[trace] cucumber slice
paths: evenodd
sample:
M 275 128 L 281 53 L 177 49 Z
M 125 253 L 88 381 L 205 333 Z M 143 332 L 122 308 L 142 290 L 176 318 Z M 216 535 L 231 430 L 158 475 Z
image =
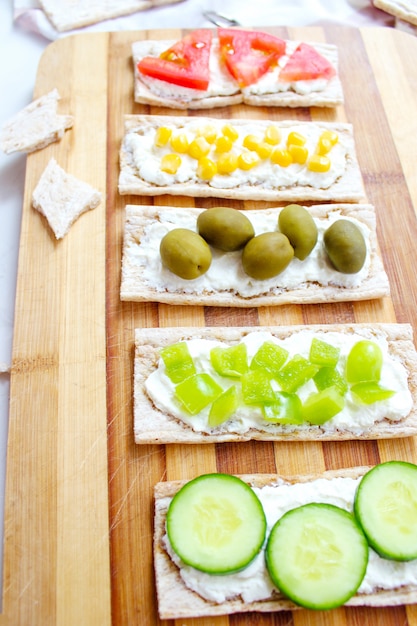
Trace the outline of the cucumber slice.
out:
M 376 466 L 363 477 L 358 487 L 355 495 L 354 510 L 357 518 L 362 527 L 370 545 L 377 553 L 386 558 L 399 561 L 407 561 L 417 558 L 417 465 L 401 461 L 389 461 Z
M 322 503 L 310 503 L 293 509 L 284 514 L 273 527 L 269 537 L 266 549 L 266 565 L 273 582 L 287 597 L 297 604 L 306 608 L 322 610 L 334 608 L 347 602 L 356 592 L 365 576 L 369 550 L 365 535 L 352 514 L 334 505 Z
M 166 525 L 168 538 L 173 549 L 183 562 L 199 570 L 212 574 L 225 574 L 239 571 L 249 565 L 262 548 L 266 534 L 266 519 L 261 502 L 251 488 L 239 478 L 228 474 L 214 473 L 200 476 L 185 484 L 172 499 L 167 514 Z

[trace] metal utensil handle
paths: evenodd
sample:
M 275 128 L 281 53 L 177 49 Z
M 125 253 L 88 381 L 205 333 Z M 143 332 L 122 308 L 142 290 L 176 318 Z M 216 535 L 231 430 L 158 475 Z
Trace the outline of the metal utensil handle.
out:
M 238 26 L 240 25 L 238 21 L 234 19 L 221 15 L 213 11 L 206 11 L 202 14 L 210 21 L 217 26 L 221 27 L 224 26 Z

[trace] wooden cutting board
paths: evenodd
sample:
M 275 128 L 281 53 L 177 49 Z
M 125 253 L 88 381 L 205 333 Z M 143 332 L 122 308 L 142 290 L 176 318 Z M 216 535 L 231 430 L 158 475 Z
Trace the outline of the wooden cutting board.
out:
M 38 68 L 35 97 L 57 87 L 61 95 L 60 111 L 75 115 L 74 128 L 58 143 L 28 157 L 19 260 L 11 392 L 6 498 L 3 603 L 0 625 L 27 626 L 146 626 L 158 623 L 152 563 L 152 490 L 156 481 L 192 477 L 211 470 L 236 473 L 277 472 L 285 475 L 399 459 L 417 461 L 415 439 L 374 442 L 330 443 L 272 443 L 250 442 L 245 444 L 141 446 L 134 445 L 132 425 L 132 376 L 134 328 L 143 327 L 381 322 L 411 322 L 417 332 L 417 265 L 415 259 L 417 188 L 416 166 L 417 158 L 417 39 L 390 29 L 274 28 L 269 31 L 285 38 L 329 42 L 339 45 L 341 74 L 347 103 L 336 110 L 249 108 L 242 105 L 213 111 L 213 116 L 348 121 L 354 125 L 358 156 L 369 201 L 376 205 L 380 247 L 391 285 L 391 297 L 376 301 L 320 305 L 269 307 L 245 310 L 120 303 L 119 290 L 124 207 L 126 203 L 148 203 L 148 199 L 117 195 L 118 155 L 125 113 L 173 113 L 134 104 L 130 44 L 139 38 L 180 38 L 182 31 L 100 33 L 64 38 L 48 46 Z M 97 187 L 104 194 L 100 207 L 81 216 L 62 241 L 56 242 L 43 217 L 30 207 L 31 193 L 51 156 L 68 171 Z M 180 620 L 179 624 L 228 626 L 244 624 L 309 626 L 323 624 L 384 626 L 417 625 L 417 606 L 380 609 L 344 608 L 327 613 L 303 611 L 210 619 Z M 217 203 L 213 199 L 155 197 L 155 204 L 208 207 Z M 266 206 L 252 202 L 235 204 L 246 208 Z

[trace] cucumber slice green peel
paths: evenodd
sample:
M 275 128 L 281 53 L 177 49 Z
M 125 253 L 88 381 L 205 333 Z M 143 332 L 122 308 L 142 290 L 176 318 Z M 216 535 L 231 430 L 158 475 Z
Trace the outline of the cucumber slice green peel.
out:
M 310 503 L 293 509 L 284 514 L 276 523 L 272 529 L 268 539 L 265 555 L 267 568 L 273 582 L 287 597 L 297 604 L 305 608 L 320 610 L 330 609 L 343 605 L 356 593 L 365 575 L 368 561 L 369 548 L 364 533 L 352 514 L 345 510 L 330 504 L 320 503 Z
M 389 461 L 380 464 L 371 469 L 362 479 L 355 494 L 354 509 L 355 514 L 364 531 L 370 546 L 381 556 L 390 559 L 400 561 L 407 561 L 417 558 L 417 465 L 401 461 Z
M 248 566 L 262 549 L 266 534 L 266 519 L 261 502 L 249 485 L 236 476 L 219 473 L 201 475 L 185 484 L 173 498 L 167 511 L 166 526 L 168 538 L 174 551 L 184 563 L 209 574 L 227 574 L 239 571 Z

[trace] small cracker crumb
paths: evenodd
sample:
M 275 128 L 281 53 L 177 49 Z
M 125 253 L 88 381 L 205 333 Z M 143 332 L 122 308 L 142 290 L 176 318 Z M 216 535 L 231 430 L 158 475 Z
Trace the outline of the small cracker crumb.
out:
M 57 115 L 57 104 L 60 96 L 56 88 L 52 91 L 32 102 L 3 125 L 0 135 L 0 146 L 3 152 L 10 154 L 14 152 L 24 152 L 29 153 L 43 148 L 53 142 L 60 140 L 63 136 L 66 130 L 73 126 L 74 118 L 69 115 Z
M 32 195 L 32 206 L 45 216 L 57 239 L 63 238 L 74 221 L 84 212 L 95 208 L 101 201 L 102 195 L 90 185 L 67 173 L 58 164 L 55 159 L 51 159 L 43 173 Z

